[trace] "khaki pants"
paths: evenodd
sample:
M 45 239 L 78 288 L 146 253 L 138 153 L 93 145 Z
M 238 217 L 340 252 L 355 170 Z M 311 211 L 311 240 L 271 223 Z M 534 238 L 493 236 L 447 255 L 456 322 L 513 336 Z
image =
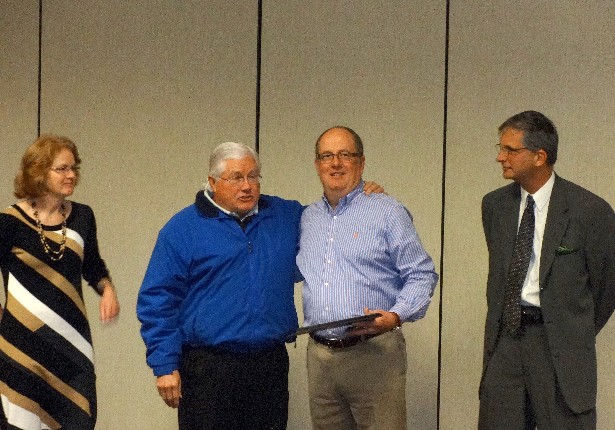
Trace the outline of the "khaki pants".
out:
M 347 348 L 331 349 L 310 339 L 308 344 L 307 355 L 308 384 L 313 430 L 406 430 L 406 404 L 405 399 L 407 362 L 405 342 L 402 331 L 389 332 Z

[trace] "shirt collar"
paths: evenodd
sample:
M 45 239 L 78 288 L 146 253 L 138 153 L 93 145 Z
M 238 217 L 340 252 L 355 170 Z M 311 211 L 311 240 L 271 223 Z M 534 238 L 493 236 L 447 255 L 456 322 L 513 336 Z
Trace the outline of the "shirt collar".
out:
M 324 194 L 322 198 L 324 202 L 325 206 L 329 212 L 334 213 L 339 213 L 346 209 L 356 197 L 362 193 L 364 186 L 364 181 L 360 180 L 357 186 L 349 193 L 345 196 L 340 199 L 335 209 L 331 207 L 325 195 Z
M 532 195 L 535 203 L 536 209 L 540 212 L 545 208 L 548 203 L 550 199 L 554 184 L 555 180 L 555 174 L 553 171 L 548 181 L 537 191 Z M 525 208 L 527 197 L 529 193 L 521 187 L 521 206 Z
M 210 203 L 224 213 L 228 215 L 238 219 L 242 221 L 246 218 L 250 216 L 258 214 L 258 201 L 254 208 L 247 213 L 241 218 L 236 212 L 232 212 L 222 207 L 216 203 L 213 199 L 213 190 L 212 192 L 208 184 L 203 192 L 205 197 L 209 200 Z

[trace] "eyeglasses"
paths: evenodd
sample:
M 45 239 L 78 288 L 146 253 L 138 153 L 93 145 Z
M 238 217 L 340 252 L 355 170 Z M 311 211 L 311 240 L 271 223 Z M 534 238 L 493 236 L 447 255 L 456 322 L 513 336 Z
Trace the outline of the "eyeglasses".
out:
M 347 163 L 351 162 L 355 158 L 359 157 L 363 154 L 356 152 L 341 151 L 335 154 L 330 152 L 326 152 L 321 154 L 317 154 L 316 157 L 320 162 L 324 164 L 328 164 L 332 162 L 335 157 L 337 157 L 339 161 L 343 163 Z
M 250 174 L 246 177 L 239 175 L 234 175 L 228 178 L 224 178 L 220 177 L 219 179 L 227 181 L 230 185 L 238 187 L 242 185 L 246 180 L 251 185 L 257 185 L 260 183 L 261 175 Z
M 80 169 L 80 166 L 76 165 L 61 165 L 63 166 L 49 168 L 51 170 L 59 174 L 66 175 L 71 171 L 76 174 L 78 174 Z
M 506 155 L 515 154 L 516 154 L 524 150 L 532 151 L 530 149 L 525 147 L 517 148 L 513 148 L 509 146 L 500 144 L 499 143 L 495 145 L 498 152 L 498 154 L 503 151 Z

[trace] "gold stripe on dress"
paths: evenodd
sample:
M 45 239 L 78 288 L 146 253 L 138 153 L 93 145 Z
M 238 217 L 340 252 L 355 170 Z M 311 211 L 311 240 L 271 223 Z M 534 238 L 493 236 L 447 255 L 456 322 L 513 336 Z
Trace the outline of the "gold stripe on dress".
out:
M 9 293 L 7 297 L 6 305 L 6 309 L 19 321 L 31 331 L 34 332 L 46 324 L 41 320 L 28 309 L 19 302 L 13 295 Z
M 0 349 L 6 353 L 9 357 L 47 382 L 47 384 L 63 395 L 90 416 L 91 416 L 89 401 L 85 397 L 52 373 L 39 363 L 28 356 L 16 347 L 7 341 L 4 337 L 0 336 Z
M 70 298 L 87 319 L 87 313 L 85 305 L 74 286 L 61 274 L 53 269 L 48 265 L 26 251 L 20 248 L 14 247 L 13 250 L 14 255 L 31 268 L 33 269 L 63 292 L 66 296 Z
M 61 425 L 50 415 L 44 410 L 41 407 L 38 403 L 28 398 L 7 386 L 4 382 L 0 381 L 0 392 L 6 396 L 12 404 L 16 405 L 38 416 L 43 423 L 53 430 L 61 429 Z

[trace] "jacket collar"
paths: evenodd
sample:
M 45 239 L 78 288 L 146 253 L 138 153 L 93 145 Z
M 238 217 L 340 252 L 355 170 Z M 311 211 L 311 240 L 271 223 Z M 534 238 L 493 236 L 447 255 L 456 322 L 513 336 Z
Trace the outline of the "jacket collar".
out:
M 217 218 L 221 216 L 227 216 L 222 211 L 211 203 L 211 201 L 203 194 L 207 191 L 200 190 L 196 195 L 195 200 L 195 205 L 200 214 L 205 217 L 210 218 Z M 259 210 L 267 209 L 270 205 L 269 201 L 261 195 L 259 198 L 258 203 Z

